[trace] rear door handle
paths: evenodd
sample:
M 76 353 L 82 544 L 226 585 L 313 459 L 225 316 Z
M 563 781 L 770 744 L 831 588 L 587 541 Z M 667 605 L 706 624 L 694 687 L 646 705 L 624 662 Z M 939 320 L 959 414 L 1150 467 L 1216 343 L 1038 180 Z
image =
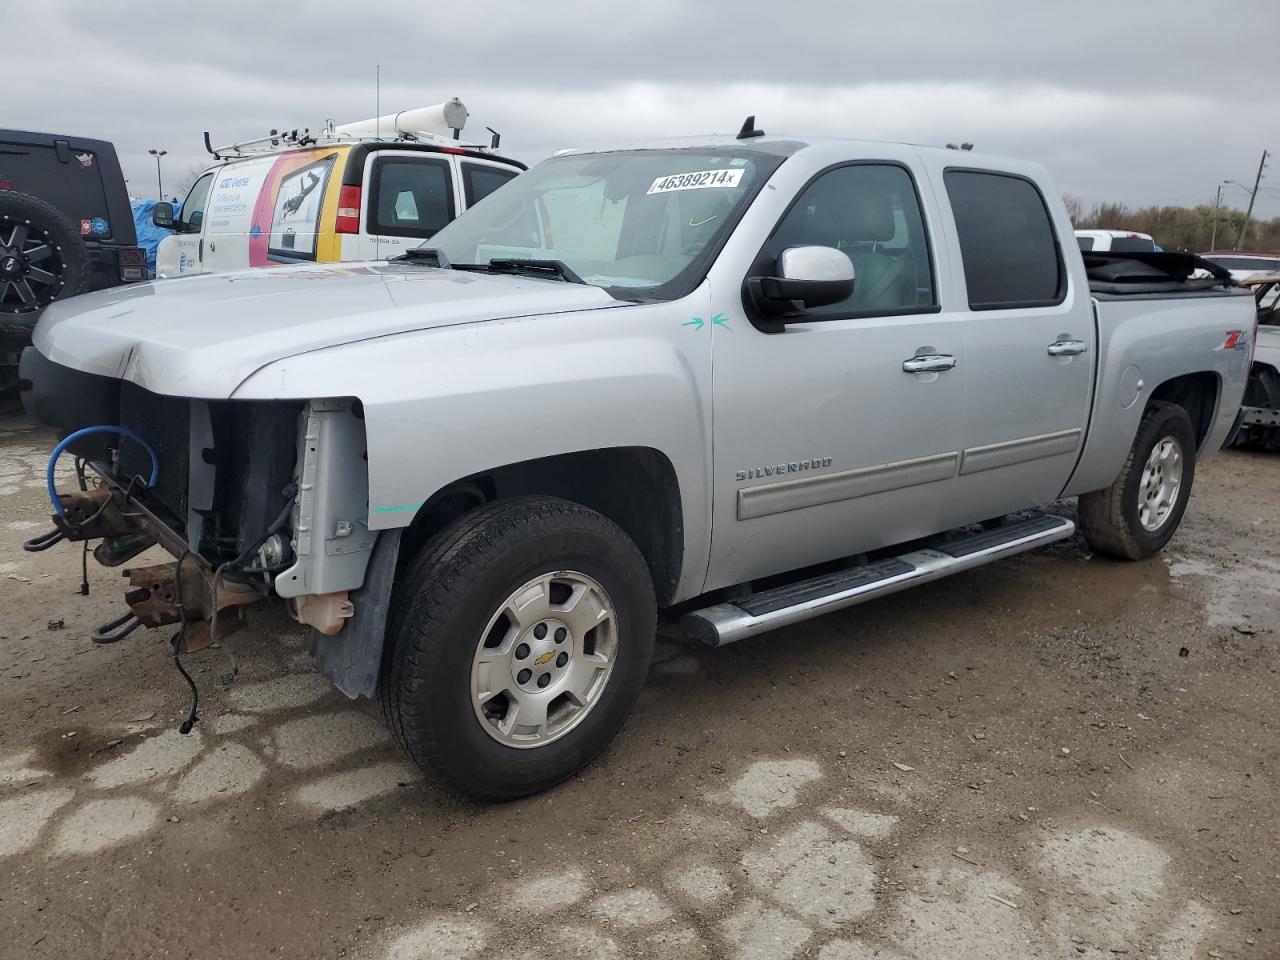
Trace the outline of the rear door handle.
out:
M 940 372 L 954 368 L 957 362 L 955 357 L 951 355 L 935 354 L 927 354 L 913 357 L 903 361 L 902 366 L 903 371 L 909 373 L 917 373 Z
M 1047 347 L 1047 354 L 1054 357 L 1065 356 L 1072 356 L 1084 354 L 1088 350 L 1088 346 L 1084 341 L 1068 339 L 1059 339 Z

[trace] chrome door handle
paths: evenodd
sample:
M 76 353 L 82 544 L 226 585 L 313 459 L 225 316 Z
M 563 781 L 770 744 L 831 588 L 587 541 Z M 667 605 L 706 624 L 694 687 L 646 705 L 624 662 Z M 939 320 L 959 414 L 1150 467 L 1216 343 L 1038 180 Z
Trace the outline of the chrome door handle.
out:
M 939 372 L 949 370 L 955 367 L 957 362 L 955 357 L 951 355 L 935 354 L 927 354 L 913 357 L 903 361 L 902 366 L 903 371 L 909 373 L 918 373 Z
M 1048 355 L 1056 357 L 1063 356 L 1073 356 L 1083 354 L 1088 351 L 1088 345 L 1083 341 L 1068 339 L 1061 339 L 1049 345 L 1047 349 Z

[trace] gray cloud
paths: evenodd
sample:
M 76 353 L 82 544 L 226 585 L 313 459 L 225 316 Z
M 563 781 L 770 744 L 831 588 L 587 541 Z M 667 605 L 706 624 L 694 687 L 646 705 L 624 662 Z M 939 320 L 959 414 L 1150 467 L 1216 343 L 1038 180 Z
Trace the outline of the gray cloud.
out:
M 1272 0 L 1081 3 L 1013 2 L 722 2 L 542 3 L 255 3 L 233 0 L 170 11 L 158 3 L 87 4 L 45 0 L 25 8 L 19 32 L 31 41 L 6 52 L 6 71 L 24 78 L 19 99 L 5 108 L 5 125 L 97 136 L 116 141 L 135 194 L 154 195 L 154 167 L 145 149 L 165 147 L 170 178 L 204 158 L 200 137 L 207 128 L 222 142 L 261 134 L 271 127 L 311 126 L 373 115 L 375 64 L 382 64 L 382 106 L 388 111 L 459 95 L 473 111 L 468 133 L 482 137 L 485 124 L 502 130 L 504 151 L 532 162 L 565 145 L 584 146 L 648 137 L 731 131 L 752 111 L 770 132 L 938 143 L 969 139 L 987 152 L 1029 157 L 1048 165 L 1061 188 L 1087 198 L 1136 204 L 1208 202 L 1221 179 L 1251 181 L 1261 149 L 1280 146 L 1280 71 L 1274 54 L 1280 7 Z M 1280 176 L 1273 176 L 1259 195 L 1258 213 L 1280 216 Z M 1243 206 L 1243 191 L 1227 186 L 1223 200 Z

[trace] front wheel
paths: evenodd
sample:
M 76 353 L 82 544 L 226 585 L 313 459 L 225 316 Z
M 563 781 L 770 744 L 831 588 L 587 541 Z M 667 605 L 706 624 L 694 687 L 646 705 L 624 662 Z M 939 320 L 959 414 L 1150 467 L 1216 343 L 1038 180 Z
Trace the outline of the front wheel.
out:
M 380 682 L 381 699 L 386 722 L 415 763 L 457 793 L 479 800 L 509 800 L 546 789 L 583 767 L 616 735 L 638 696 L 653 651 L 656 611 L 650 573 L 636 545 L 609 519 L 576 503 L 547 497 L 526 497 L 489 504 L 463 516 L 433 538 L 402 574 L 395 591 Z
M 1145 412 L 1125 464 L 1110 488 L 1081 496 L 1079 500 L 1080 527 L 1089 545 L 1096 551 L 1129 560 L 1143 559 L 1156 553 L 1166 544 L 1179 526 L 1189 498 L 1194 477 L 1196 448 L 1194 430 L 1185 409 L 1173 403 L 1153 401 Z

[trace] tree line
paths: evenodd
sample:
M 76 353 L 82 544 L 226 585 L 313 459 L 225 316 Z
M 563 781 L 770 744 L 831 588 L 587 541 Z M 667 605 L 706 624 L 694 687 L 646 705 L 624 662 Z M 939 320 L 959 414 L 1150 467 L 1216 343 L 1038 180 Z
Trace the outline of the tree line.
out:
M 1271 252 L 1280 251 L 1280 217 L 1267 220 L 1252 218 L 1242 241 L 1240 237 L 1245 218 L 1245 211 L 1224 207 L 1217 208 L 1212 204 L 1203 204 L 1192 207 L 1172 206 L 1154 206 L 1135 209 L 1117 203 L 1100 203 L 1087 207 L 1079 197 L 1068 195 L 1063 197 L 1074 227 L 1078 229 L 1117 229 L 1150 234 L 1160 246 L 1167 250 L 1185 250 L 1193 252 L 1206 252 L 1212 249 L 1229 250 L 1237 247 L 1243 251 Z

